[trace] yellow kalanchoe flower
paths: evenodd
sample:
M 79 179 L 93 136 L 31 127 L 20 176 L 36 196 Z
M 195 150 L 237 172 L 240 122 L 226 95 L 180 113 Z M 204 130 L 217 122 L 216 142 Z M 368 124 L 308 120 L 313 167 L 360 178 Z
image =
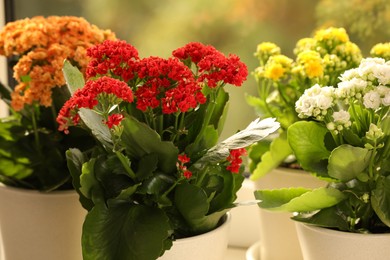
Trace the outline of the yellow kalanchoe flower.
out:
M 281 50 L 279 46 L 278 47 L 275 43 L 269 42 L 263 42 L 259 44 L 258 44 L 256 52 L 255 51 L 254 56 L 258 58 L 260 62 L 261 65 L 264 65 L 268 59 L 272 56 L 281 54 Z
M 295 55 L 297 55 L 302 52 L 308 50 L 315 50 L 317 41 L 313 38 L 303 38 L 299 40 L 298 41 L 293 51 Z
M 308 50 L 309 51 L 304 51 L 300 53 L 297 57 L 297 64 L 295 72 L 297 72 L 304 76 L 306 76 L 311 79 L 316 78 L 322 77 L 323 75 L 324 70 L 322 58 L 321 58 L 320 54 L 314 51 Z
M 289 71 L 290 73 L 293 60 L 284 55 L 274 55 L 269 58 L 264 68 L 264 77 L 267 78 L 274 80 L 272 81 L 277 81 L 286 76 Z
M 390 42 L 386 42 L 388 43 L 379 43 L 373 46 L 370 51 L 370 55 L 374 57 L 377 57 L 382 58 L 386 60 L 390 60 Z
M 333 46 L 337 45 L 341 43 L 345 43 L 349 41 L 349 37 L 345 29 L 341 28 L 330 27 L 325 29 L 317 30 L 314 36 L 314 39 L 318 42 L 331 46 Z

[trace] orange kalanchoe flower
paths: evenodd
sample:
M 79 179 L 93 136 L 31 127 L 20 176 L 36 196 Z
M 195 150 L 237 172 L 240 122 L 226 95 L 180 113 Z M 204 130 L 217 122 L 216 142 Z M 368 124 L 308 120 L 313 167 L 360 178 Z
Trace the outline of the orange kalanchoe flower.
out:
M 25 104 L 30 105 L 36 102 L 40 105 L 45 106 L 51 106 L 52 100 L 52 88 L 65 85 L 65 81 L 63 77 L 62 70 L 63 61 L 67 59 L 79 67 L 83 73 L 90 59 L 86 55 L 86 49 L 107 39 L 116 40 L 115 34 L 109 30 L 101 30 L 96 26 L 89 23 L 83 18 L 68 16 L 50 16 L 46 18 L 40 16 L 19 20 L 7 24 L 0 33 L 0 54 L 8 57 L 13 56 L 21 56 L 14 68 L 14 77 L 18 83 L 12 95 L 12 100 L 11 107 L 17 111 L 22 110 Z

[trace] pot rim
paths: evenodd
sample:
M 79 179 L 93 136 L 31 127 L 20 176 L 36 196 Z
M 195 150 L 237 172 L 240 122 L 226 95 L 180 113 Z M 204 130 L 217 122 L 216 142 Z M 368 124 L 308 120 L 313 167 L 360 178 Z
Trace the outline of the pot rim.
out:
M 0 189 L 7 190 L 9 192 L 21 195 L 22 194 L 29 194 L 29 196 L 49 196 L 47 195 L 54 196 L 64 196 L 68 195 L 73 197 L 76 192 L 77 194 L 76 190 L 72 189 L 66 190 L 56 190 L 48 192 L 41 191 L 32 189 L 28 189 L 10 186 L 5 185 L 2 183 L 0 183 Z
M 205 233 L 189 237 L 180 238 L 173 241 L 173 242 L 178 241 L 180 241 L 180 243 L 184 243 L 192 241 L 198 239 L 214 235 L 214 233 L 219 232 L 221 229 L 228 228 L 228 225 L 231 220 L 231 213 L 229 212 L 227 212 L 222 218 L 224 221 L 216 228 L 212 230 Z
M 365 240 L 366 236 L 370 236 L 370 239 L 379 239 L 390 236 L 390 233 L 379 233 L 381 234 L 373 233 L 357 233 L 344 231 L 336 230 L 324 227 L 322 227 L 311 224 L 295 221 L 296 222 L 296 226 L 300 226 L 305 229 L 309 230 L 312 232 L 314 232 L 331 236 L 335 236 L 349 238 L 353 237 L 357 239 L 361 238 Z

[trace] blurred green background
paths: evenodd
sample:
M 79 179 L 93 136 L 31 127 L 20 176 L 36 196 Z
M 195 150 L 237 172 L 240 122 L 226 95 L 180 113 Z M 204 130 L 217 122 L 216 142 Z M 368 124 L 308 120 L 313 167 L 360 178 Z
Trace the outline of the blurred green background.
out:
M 272 41 L 281 47 L 283 53 L 293 57 L 293 49 L 298 39 L 311 36 L 313 31 L 322 26 L 334 26 L 346 28 L 351 40 L 359 45 L 365 55 L 368 55 L 369 50 L 375 43 L 390 41 L 390 2 L 386 0 L 250 0 L 163 0 L 42 0 L 14 0 L 15 14 L 16 19 L 41 15 L 69 15 L 82 16 L 92 23 L 103 29 L 110 29 L 115 32 L 118 38 L 125 40 L 137 48 L 141 57 L 154 56 L 168 57 L 173 50 L 191 41 L 198 41 L 206 44 L 210 44 L 226 54 L 233 53 L 239 55 L 247 65 L 250 72 L 258 65 L 257 60 L 253 55 L 258 43 L 265 41 Z M 254 79 L 250 74 L 247 80 L 240 89 L 228 85 L 231 101 L 228 115 L 222 139 L 245 127 L 248 123 L 256 118 L 254 111 L 245 103 L 245 93 L 256 94 L 256 84 Z

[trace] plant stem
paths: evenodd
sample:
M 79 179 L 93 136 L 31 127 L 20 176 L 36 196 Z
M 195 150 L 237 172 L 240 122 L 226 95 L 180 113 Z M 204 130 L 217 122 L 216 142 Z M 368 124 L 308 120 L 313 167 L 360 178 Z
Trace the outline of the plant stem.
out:
M 208 126 L 215 108 L 216 106 L 216 99 L 218 92 L 221 88 L 222 87 L 216 87 L 216 90 L 214 89 L 213 88 L 210 94 L 210 98 L 209 103 L 206 109 L 206 113 L 204 119 L 202 123 L 202 126 L 194 142 L 195 145 L 197 145 L 203 137 L 203 135 L 205 131 L 207 126 Z
M 34 106 L 31 112 L 32 118 L 32 122 L 34 137 L 34 139 L 37 150 L 41 155 L 40 144 L 40 140 L 38 131 L 36 115 L 34 108 Z
M 115 151 L 115 153 L 120 161 L 122 165 L 125 169 L 126 171 L 133 180 L 137 179 L 136 178 L 136 176 L 132 169 L 130 167 L 127 160 L 126 159 L 123 154 L 119 151 Z

